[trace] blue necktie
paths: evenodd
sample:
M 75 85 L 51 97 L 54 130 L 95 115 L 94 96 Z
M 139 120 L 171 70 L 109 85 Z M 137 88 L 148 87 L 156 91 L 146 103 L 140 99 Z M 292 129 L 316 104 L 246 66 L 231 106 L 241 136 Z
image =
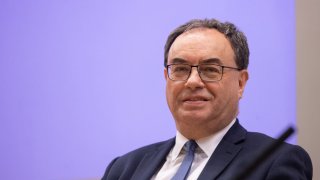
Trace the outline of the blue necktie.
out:
M 185 144 L 185 148 L 187 152 L 187 153 L 182 162 L 182 163 L 179 168 L 177 172 L 173 178 L 170 180 L 185 180 L 188 174 L 192 164 L 194 157 L 194 153 L 197 146 L 196 142 L 194 140 L 190 140 Z

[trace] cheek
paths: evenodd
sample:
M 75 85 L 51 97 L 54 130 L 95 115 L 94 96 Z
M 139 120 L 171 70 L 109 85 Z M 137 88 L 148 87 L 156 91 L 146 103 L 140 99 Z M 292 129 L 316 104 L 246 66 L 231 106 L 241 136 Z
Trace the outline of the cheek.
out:
M 238 93 L 239 87 L 236 82 L 231 79 L 230 80 L 220 84 L 219 91 L 218 89 L 217 95 L 218 97 L 223 98 L 224 101 L 228 101 L 237 100 L 238 98 Z
M 221 83 L 219 82 L 213 82 L 215 83 L 211 83 L 207 84 L 206 88 L 209 93 L 215 98 L 216 96 L 221 94 L 222 91 L 220 90 L 224 89 L 221 87 L 223 87 Z
M 233 95 L 237 95 L 238 94 L 233 92 L 235 92 L 235 88 L 231 83 L 227 82 L 220 81 L 215 83 L 209 84 L 208 83 L 207 88 L 210 93 L 213 97 L 214 99 L 214 103 L 219 104 L 220 104 L 226 101 L 230 98 L 232 98 Z
M 170 108 L 173 108 L 174 106 L 178 101 L 178 97 L 181 91 L 181 87 L 179 86 L 182 86 L 173 82 L 167 82 L 166 89 L 166 94 L 167 102 Z
M 171 84 L 167 82 L 166 89 L 166 96 L 167 102 L 171 110 L 172 106 L 172 105 L 174 101 L 173 97 L 174 99 L 173 89 Z

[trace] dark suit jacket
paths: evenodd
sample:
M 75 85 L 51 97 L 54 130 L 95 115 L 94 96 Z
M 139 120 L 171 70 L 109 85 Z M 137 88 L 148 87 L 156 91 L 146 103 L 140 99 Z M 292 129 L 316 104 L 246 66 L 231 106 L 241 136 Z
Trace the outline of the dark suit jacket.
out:
M 248 132 L 237 122 L 234 124 L 223 138 L 210 158 L 198 179 L 203 180 L 219 179 L 220 180 L 230 180 L 234 179 L 235 175 L 242 171 L 264 148 L 274 142 L 274 139 L 260 133 Z M 128 153 L 113 160 L 107 168 L 102 180 L 146 180 L 151 178 L 163 165 L 169 152 L 174 145 L 175 139 L 173 138 L 166 141 L 146 146 Z M 312 164 L 309 156 L 301 147 L 294 145 L 283 143 L 279 149 L 259 166 L 247 179 L 258 180 L 312 180 Z

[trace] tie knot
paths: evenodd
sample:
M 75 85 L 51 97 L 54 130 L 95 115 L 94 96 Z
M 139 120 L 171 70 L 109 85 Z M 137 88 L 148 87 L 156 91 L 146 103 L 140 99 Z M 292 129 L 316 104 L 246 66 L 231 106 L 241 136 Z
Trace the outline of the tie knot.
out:
M 189 140 L 187 143 L 186 141 L 185 148 L 187 152 L 192 152 L 192 154 L 195 150 L 197 146 L 197 143 L 193 140 Z

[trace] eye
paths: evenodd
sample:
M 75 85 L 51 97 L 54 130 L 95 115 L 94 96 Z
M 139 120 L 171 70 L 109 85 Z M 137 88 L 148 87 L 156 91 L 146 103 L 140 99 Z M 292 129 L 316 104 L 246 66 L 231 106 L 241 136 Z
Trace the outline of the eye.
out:
M 190 67 L 185 65 L 173 65 L 171 68 L 173 73 L 182 73 L 189 72 L 190 71 Z
M 200 69 L 201 72 L 206 73 L 212 74 L 213 73 L 220 73 L 220 68 L 218 66 L 210 65 L 205 65 L 207 66 L 202 66 Z

